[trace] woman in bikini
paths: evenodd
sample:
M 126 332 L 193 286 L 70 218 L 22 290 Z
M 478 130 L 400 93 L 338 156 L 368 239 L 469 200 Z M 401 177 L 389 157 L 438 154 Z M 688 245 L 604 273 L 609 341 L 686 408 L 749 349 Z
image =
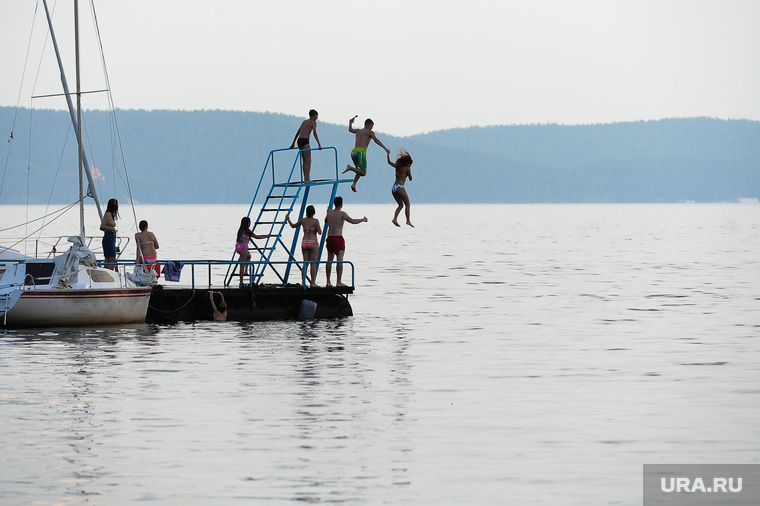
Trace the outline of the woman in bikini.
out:
M 240 262 L 249 262 L 251 259 L 251 255 L 247 245 L 251 239 L 262 239 L 272 237 L 272 234 L 262 235 L 258 235 L 252 232 L 250 228 L 251 224 L 251 220 L 248 216 L 241 219 L 241 224 L 236 235 L 236 241 L 235 250 L 240 256 Z M 240 266 L 240 285 L 244 286 L 244 277 L 247 275 L 248 267 L 247 263 Z
M 395 168 L 395 181 L 392 187 L 392 195 L 398 205 L 392 221 L 395 226 L 400 226 L 397 220 L 400 211 L 405 207 L 406 224 L 413 227 L 410 218 L 410 201 L 404 185 L 407 178 L 412 181 L 411 167 L 413 163 L 412 158 L 406 149 L 401 148 L 395 162 L 391 161 L 389 151 L 387 155 L 388 164 Z
M 159 249 L 159 245 L 155 235 L 148 231 L 148 221 L 142 220 L 139 224 L 140 232 L 135 235 L 136 247 L 137 251 L 135 264 L 148 266 L 148 272 L 153 269 L 156 273 L 157 277 L 160 277 L 160 268 L 157 259 L 157 249 Z
M 288 223 L 292 228 L 303 227 L 304 234 L 301 245 L 303 257 L 305 262 L 311 262 L 310 267 L 311 276 L 310 283 L 310 287 L 316 287 L 317 262 L 319 253 L 319 245 L 317 235 L 323 233 L 318 219 L 314 219 L 315 211 L 313 204 L 306 207 L 306 217 L 302 218 L 297 223 L 292 223 L 288 214 L 285 216 Z
M 115 271 L 117 270 L 116 259 L 117 254 L 116 247 L 116 232 L 117 234 L 116 222 L 118 219 L 118 202 L 116 198 L 112 198 L 108 201 L 106 210 L 103 215 L 100 230 L 104 232 L 104 236 L 102 242 L 103 251 L 106 265 L 105 267 Z

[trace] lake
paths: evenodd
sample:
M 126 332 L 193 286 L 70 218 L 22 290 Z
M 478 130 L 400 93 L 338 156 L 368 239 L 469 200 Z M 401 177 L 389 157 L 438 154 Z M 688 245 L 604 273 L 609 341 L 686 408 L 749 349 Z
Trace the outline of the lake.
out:
M 457 505 L 463 504 L 640 505 L 643 464 L 760 463 L 760 204 L 547 205 L 412 205 L 413 228 L 391 225 L 394 206 L 353 204 L 348 197 L 344 211 L 370 222 L 345 226 L 346 256 L 356 267 L 356 292 L 350 298 L 355 316 L 338 320 L 263 322 L 203 322 L 107 328 L 0 330 L 0 504 L 287 504 L 294 503 Z M 137 206 L 136 219 L 147 219 L 160 242 L 159 259 L 202 258 L 229 260 L 238 224 L 248 206 Z M 26 214 L 24 207 L 3 206 L 3 226 Z M 122 207 L 121 234 L 133 234 L 132 211 Z M 97 236 L 97 217 L 88 232 Z

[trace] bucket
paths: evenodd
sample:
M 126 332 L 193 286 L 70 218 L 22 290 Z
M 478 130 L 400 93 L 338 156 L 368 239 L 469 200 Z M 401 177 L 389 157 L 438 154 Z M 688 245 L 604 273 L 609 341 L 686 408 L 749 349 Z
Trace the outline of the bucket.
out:
M 302 302 L 298 315 L 298 319 L 307 320 L 313 318 L 317 308 L 317 304 L 313 301 L 304 299 Z

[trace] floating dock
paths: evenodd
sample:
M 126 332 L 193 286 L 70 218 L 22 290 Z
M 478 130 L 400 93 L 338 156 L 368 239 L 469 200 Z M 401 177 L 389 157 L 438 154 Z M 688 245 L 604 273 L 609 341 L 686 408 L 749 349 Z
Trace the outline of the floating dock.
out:
M 251 230 L 258 235 L 273 236 L 248 245 L 252 256 L 250 263 L 239 262 L 235 253 L 228 261 L 206 260 L 182 261 L 185 270 L 190 269 L 190 287 L 175 286 L 172 281 L 153 287 L 146 322 L 164 322 L 207 320 L 212 318 L 212 309 L 208 299 L 208 291 L 221 292 L 227 305 L 227 321 L 255 321 L 298 318 L 305 314 L 310 318 L 337 318 L 354 315 L 347 296 L 354 293 L 354 265 L 350 262 L 332 262 L 334 272 L 338 263 L 343 264 L 344 272 L 343 282 L 350 282 L 349 286 L 312 287 L 307 272 L 310 262 L 302 262 L 299 237 L 302 228 L 293 229 L 287 223 L 285 216 L 289 214 L 297 216 L 291 221 L 295 222 L 303 217 L 310 198 L 317 209 L 331 209 L 340 184 L 352 183 L 354 179 L 339 179 L 336 147 L 326 147 L 321 150 L 278 149 L 270 152 L 247 214 L 252 223 Z M 312 151 L 313 158 L 312 173 L 323 173 L 325 157 L 332 157 L 330 172 L 333 178 L 303 182 L 301 152 Z M 327 262 L 322 260 L 328 229 L 326 223 L 320 239 L 317 263 L 318 272 Z M 243 283 L 239 284 L 239 269 L 248 264 L 247 274 Z M 292 231 L 292 239 L 284 240 L 285 231 Z M 208 271 L 208 278 L 199 284 L 204 271 Z M 257 215 L 252 215 L 258 201 L 260 205 Z M 224 280 L 221 286 L 215 282 L 223 275 Z
M 354 291 L 353 287 L 338 287 L 304 288 L 299 285 L 261 285 L 261 286 L 238 288 L 213 288 L 212 290 L 222 294 L 227 305 L 227 321 L 255 321 L 297 319 L 303 310 L 305 300 L 315 304 L 316 308 L 313 314 L 308 313 L 308 318 L 339 318 L 354 315 L 347 296 Z M 175 288 L 160 285 L 153 288 L 146 319 L 147 323 L 170 323 L 180 321 L 212 320 L 212 310 L 208 297 L 209 289 Z

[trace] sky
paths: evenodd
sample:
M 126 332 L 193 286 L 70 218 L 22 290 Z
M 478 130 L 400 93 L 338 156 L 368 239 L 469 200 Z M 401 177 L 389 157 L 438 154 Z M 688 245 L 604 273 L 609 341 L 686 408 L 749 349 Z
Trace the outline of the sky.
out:
M 346 124 L 354 115 L 375 120 L 375 131 L 402 136 L 458 127 L 550 123 L 574 125 L 687 117 L 760 120 L 760 0 L 386 0 L 371 2 L 352 0 L 129 0 L 105 0 L 95 4 L 114 105 L 118 108 L 187 110 L 214 109 L 280 113 L 306 117 L 310 108 L 318 109 L 322 123 Z M 40 46 L 46 31 L 41 0 L 0 0 L 0 105 L 45 108 L 64 108 L 61 98 L 29 99 L 33 96 L 61 91 L 51 49 L 40 60 Z M 91 31 L 92 13 L 89 0 L 80 0 L 82 42 L 83 90 L 97 90 L 105 88 Z M 48 0 L 55 5 L 54 23 L 66 64 L 73 62 L 72 0 Z M 84 101 L 85 108 L 102 108 L 93 94 Z M 75 71 L 67 70 L 72 89 Z

